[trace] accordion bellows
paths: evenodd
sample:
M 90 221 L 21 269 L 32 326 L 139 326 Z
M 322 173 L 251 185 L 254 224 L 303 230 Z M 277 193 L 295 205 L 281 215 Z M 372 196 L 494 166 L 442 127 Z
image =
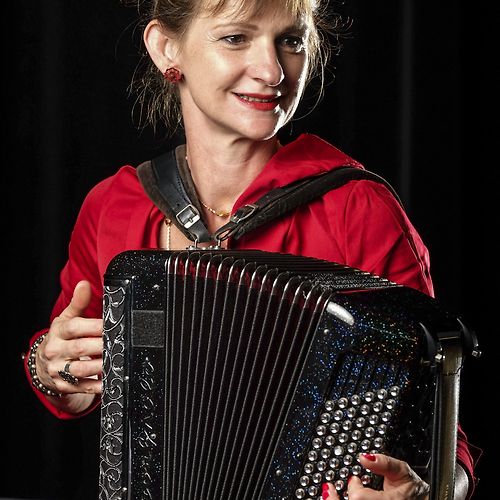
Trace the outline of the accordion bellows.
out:
M 440 308 L 438 302 L 417 291 L 344 265 L 310 258 L 256 251 L 177 251 L 143 250 L 120 253 L 107 268 L 104 292 L 104 386 L 101 411 L 100 499 L 270 499 L 321 498 L 321 483 L 331 481 L 342 496 L 350 474 L 358 475 L 365 484 L 378 489 L 380 480 L 356 461 L 359 452 L 384 452 L 404 459 L 421 472 L 428 468 L 432 458 L 436 376 L 435 358 L 438 347 L 437 332 L 457 329 L 456 318 Z

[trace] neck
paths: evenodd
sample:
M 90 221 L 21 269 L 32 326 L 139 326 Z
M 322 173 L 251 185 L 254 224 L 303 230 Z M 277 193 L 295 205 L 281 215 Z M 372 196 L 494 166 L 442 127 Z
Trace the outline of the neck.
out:
M 200 199 L 206 204 L 218 211 L 230 211 L 236 200 L 261 171 L 265 165 L 278 149 L 279 145 L 275 137 L 266 141 L 232 140 L 203 141 L 198 138 L 190 139 L 186 132 L 186 149 L 189 168 Z

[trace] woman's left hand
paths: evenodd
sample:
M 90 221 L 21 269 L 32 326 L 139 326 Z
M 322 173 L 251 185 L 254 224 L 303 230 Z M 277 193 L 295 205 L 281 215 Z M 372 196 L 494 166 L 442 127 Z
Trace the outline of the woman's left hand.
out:
M 347 491 L 349 500 L 370 500 L 374 499 L 401 500 L 423 500 L 428 499 L 429 487 L 410 467 L 406 462 L 381 454 L 361 454 L 359 457 L 361 465 L 376 474 L 384 477 L 383 488 L 380 492 L 364 486 L 363 486 L 359 477 L 353 476 L 349 479 Z M 324 500 L 340 500 L 333 484 L 325 483 L 322 496 Z

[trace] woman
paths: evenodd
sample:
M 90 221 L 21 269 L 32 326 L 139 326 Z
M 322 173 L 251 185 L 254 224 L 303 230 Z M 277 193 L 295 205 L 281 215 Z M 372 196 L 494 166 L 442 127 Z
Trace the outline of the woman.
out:
M 272 188 L 347 164 L 362 168 L 360 164 L 318 137 L 307 134 L 282 147 L 276 134 L 292 119 L 309 77 L 315 72 L 320 58 L 321 9 L 315 0 L 159 0 L 152 2 L 150 20 L 144 30 L 144 42 L 154 69 L 145 76 L 143 91 L 153 91 L 148 112 L 150 119 L 158 111 L 163 118 L 175 119 L 178 102 L 187 143 L 176 150 L 178 161 L 199 201 L 205 223 L 212 234 L 242 205 L 253 202 Z M 71 238 L 68 261 L 61 274 L 61 291 L 52 313 L 51 326 L 33 337 L 25 369 L 42 403 L 57 416 L 66 420 L 91 412 L 99 404 L 102 343 L 102 276 L 112 257 L 124 249 L 141 248 L 184 249 L 191 243 L 171 220 L 167 219 L 146 195 L 135 168 L 126 166 L 91 190 L 82 207 Z M 355 181 L 237 241 L 227 240 L 228 248 L 251 248 L 318 257 L 362 269 L 433 295 L 426 247 L 393 196 L 384 186 L 370 181 Z M 405 463 L 383 455 L 361 455 L 360 462 L 385 478 L 383 493 L 363 487 L 355 476 L 349 484 L 349 498 L 426 498 L 428 487 Z M 463 434 L 459 436 L 456 498 L 465 498 L 473 489 L 464 468 L 472 478 L 472 463 Z M 332 485 L 325 484 L 323 498 L 338 498 Z

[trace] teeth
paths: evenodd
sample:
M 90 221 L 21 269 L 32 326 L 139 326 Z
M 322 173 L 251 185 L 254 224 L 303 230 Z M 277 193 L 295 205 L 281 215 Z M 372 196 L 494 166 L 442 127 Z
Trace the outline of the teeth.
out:
M 253 97 L 248 96 L 246 95 L 238 94 L 239 97 L 250 102 L 258 102 L 267 103 L 272 102 L 275 98 L 273 97 L 269 99 L 261 99 Z

